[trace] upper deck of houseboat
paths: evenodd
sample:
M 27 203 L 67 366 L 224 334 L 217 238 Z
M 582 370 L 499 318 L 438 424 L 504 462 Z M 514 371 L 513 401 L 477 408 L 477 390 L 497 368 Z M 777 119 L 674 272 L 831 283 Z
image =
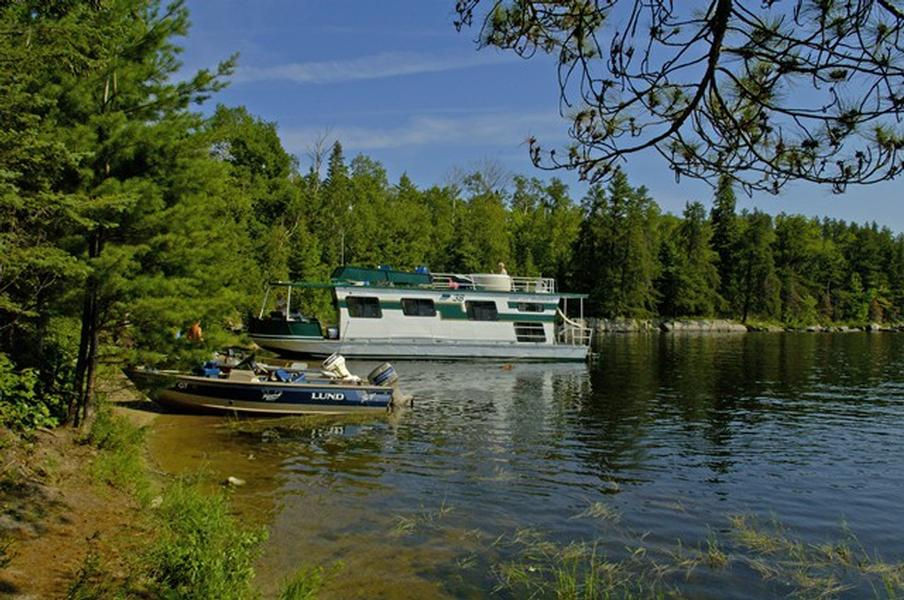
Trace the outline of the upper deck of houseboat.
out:
M 455 290 L 460 291 L 523 294 L 547 294 L 562 298 L 584 299 L 587 294 L 562 292 L 558 290 L 555 278 L 536 276 L 513 276 L 506 273 L 432 273 L 421 267 L 414 271 L 402 271 L 384 267 L 372 268 L 345 266 L 334 270 L 329 282 L 287 281 L 273 281 L 270 285 L 312 288 L 331 288 L 351 286 L 367 286 L 377 288 L 407 288 L 443 291 Z

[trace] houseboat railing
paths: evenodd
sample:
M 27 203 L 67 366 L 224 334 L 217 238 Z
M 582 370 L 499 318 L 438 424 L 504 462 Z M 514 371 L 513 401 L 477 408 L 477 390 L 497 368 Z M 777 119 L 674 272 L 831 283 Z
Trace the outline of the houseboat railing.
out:
M 593 329 L 580 322 L 570 319 L 559 309 L 556 310 L 557 314 L 562 320 L 562 324 L 558 331 L 558 341 L 563 344 L 570 345 L 582 345 L 591 346 Z
M 448 273 L 431 273 L 432 287 L 438 289 L 461 289 L 503 291 L 534 293 L 556 293 L 556 282 L 554 278 L 537 277 L 505 276 L 498 274 L 470 274 Z M 487 277 L 496 277 L 491 284 L 484 281 Z M 499 284 L 504 284 L 507 289 L 503 290 L 499 289 Z

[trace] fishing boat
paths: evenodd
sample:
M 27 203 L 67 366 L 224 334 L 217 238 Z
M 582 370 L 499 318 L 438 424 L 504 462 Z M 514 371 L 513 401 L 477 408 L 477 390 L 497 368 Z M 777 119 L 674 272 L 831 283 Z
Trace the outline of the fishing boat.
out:
M 153 401 L 167 408 L 194 412 L 239 413 L 259 415 L 330 414 L 368 412 L 384 412 L 406 400 L 398 389 L 396 372 L 390 364 L 384 363 L 372 371 L 365 382 L 348 372 L 343 356 L 333 355 L 323 362 L 322 369 L 310 369 L 305 365 L 274 365 L 258 362 L 252 356 L 232 368 L 214 360 L 190 373 L 177 371 L 139 368 L 127 371 L 128 377 Z
M 555 279 L 540 277 L 514 277 L 504 273 L 431 273 L 422 267 L 413 272 L 348 266 L 337 268 L 329 282 L 276 281 L 269 283 L 259 315 L 249 318 L 248 331 L 255 344 L 284 356 L 327 356 L 337 352 L 349 357 L 376 359 L 474 359 L 576 361 L 587 360 L 593 332 L 583 320 L 583 302 L 587 295 L 557 291 Z M 320 320 L 301 311 L 298 290 L 319 290 L 330 292 L 335 314 L 335 323 L 324 327 Z

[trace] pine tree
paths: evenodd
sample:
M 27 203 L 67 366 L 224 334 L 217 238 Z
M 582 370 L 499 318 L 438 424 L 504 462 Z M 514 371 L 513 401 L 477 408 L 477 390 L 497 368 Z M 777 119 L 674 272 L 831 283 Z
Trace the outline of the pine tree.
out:
M 731 179 L 727 176 L 722 176 L 719 180 L 710 217 L 712 225 L 712 234 L 711 243 L 713 250 L 718 254 L 719 296 L 725 301 L 723 310 L 736 313 L 740 307 L 739 298 L 737 265 L 736 264 L 739 240 L 739 231 L 738 218 L 735 212 L 736 208 L 736 201 Z
M 321 210 L 315 217 L 315 229 L 318 233 L 323 254 L 323 262 L 331 269 L 345 262 L 346 236 L 349 223 L 349 214 L 352 209 L 352 198 L 348 170 L 344 157 L 341 143 L 337 141 L 333 146 L 328 160 L 327 175 L 321 190 L 322 197 Z
M 31 14 L 48 26 L 73 19 L 73 40 L 96 39 L 84 71 L 68 70 L 57 63 L 45 65 L 47 74 L 56 82 L 57 98 L 42 108 L 43 128 L 58 128 L 56 144 L 63 144 L 75 162 L 47 191 L 69 195 L 68 213 L 77 217 L 58 246 L 77 261 L 86 274 L 78 299 L 69 297 L 64 309 L 80 302 L 80 333 L 70 414 L 77 425 L 88 414 L 91 405 L 101 344 L 140 345 L 154 337 L 135 325 L 152 315 L 173 325 L 186 316 L 192 299 L 210 293 L 201 252 L 188 253 L 216 229 L 199 224 L 220 209 L 201 205 L 208 198 L 204 187 L 222 175 L 206 154 L 206 146 L 193 135 L 202 125 L 199 117 L 186 111 L 191 102 L 202 100 L 221 86 L 220 77 L 230 72 L 231 63 L 223 63 L 215 74 L 204 70 L 182 83 L 168 83 L 177 66 L 172 37 L 186 33 L 188 12 L 178 2 L 162 12 L 157 2 L 148 1 L 138 6 L 125 0 L 98 5 L 78 6 L 54 15 Z M 220 278 L 232 270 L 218 271 Z M 154 333 L 164 328 L 157 322 Z
M 597 185 L 591 188 L 583 203 L 584 217 L 575 246 L 575 267 L 570 279 L 575 288 L 589 292 L 592 309 L 607 317 L 630 316 L 648 316 L 655 311 L 657 298 L 653 283 L 658 273 L 659 265 L 657 257 L 658 246 L 657 219 L 659 215 L 658 208 L 647 194 L 645 188 L 632 189 L 624 173 L 618 173 L 605 190 Z
M 740 235 L 738 251 L 738 271 L 741 308 L 740 314 L 742 322 L 746 322 L 751 314 L 767 318 L 778 317 L 780 308 L 779 293 L 779 283 L 776 276 L 772 248 L 775 236 L 771 217 L 767 214 L 755 210 L 742 216 L 744 225 Z
M 810 325 L 818 320 L 817 304 L 818 286 L 811 278 L 817 274 L 815 262 L 817 255 L 819 230 L 817 222 L 813 222 L 801 216 L 790 216 L 781 214 L 776 217 L 776 226 L 775 259 L 777 275 L 781 283 L 782 318 L 784 322 L 796 325 Z
M 703 205 L 697 201 L 686 205 L 682 220 L 677 229 L 677 247 L 681 260 L 678 271 L 680 284 L 677 290 L 677 296 L 674 300 L 674 307 L 678 314 L 692 316 L 705 316 L 713 314 L 719 299 L 717 292 L 719 285 L 719 276 L 716 266 L 717 254 L 710 249 L 711 231 L 710 226 L 706 219 Z

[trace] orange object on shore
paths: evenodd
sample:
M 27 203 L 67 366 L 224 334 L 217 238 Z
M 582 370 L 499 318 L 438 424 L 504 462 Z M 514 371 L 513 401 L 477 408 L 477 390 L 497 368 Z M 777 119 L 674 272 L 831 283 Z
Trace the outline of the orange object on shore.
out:
M 200 320 L 194 322 L 189 328 L 187 334 L 187 338 L 192 341 L 202 341 L 203 335 Z

